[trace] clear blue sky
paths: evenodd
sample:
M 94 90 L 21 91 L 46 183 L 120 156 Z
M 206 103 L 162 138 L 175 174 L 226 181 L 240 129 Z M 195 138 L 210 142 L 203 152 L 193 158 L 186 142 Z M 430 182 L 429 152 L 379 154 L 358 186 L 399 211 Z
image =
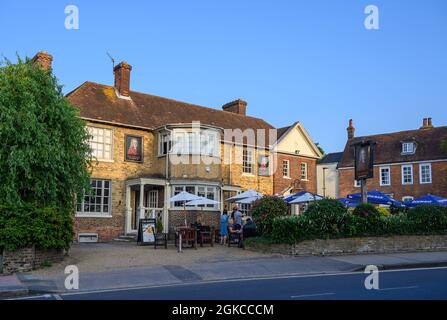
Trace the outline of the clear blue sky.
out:
M 46 50 L 54 56 L 54 71 L 67 92 L 87 80 L 108 84 L 113 83 L 111 62 L 106 55 L 107 50 L 118 60 L 127 60 L 133 67 L 131 88 L 135 90 L 217 108 L 228 101 L 241 97 L 248 101 L 248 114 L 265 119 L 274 126 L 281 127 L 298 120 L 302 122 L 316 142 L 320 142 L 327 152 L 340 151 L 345 144 L 348 119 L 353 117 L 357 135 L 362 135 L 418 128 L 424 116 L 432 116 L 435 125 L 447 125 L 447 0 L 378 0 L 238 1 L 234 0 L 122 1 L 43 1 L 3 0 L 0 9 L 0 54 L 15 61 L 15 54 L 32 57 L 38 50 Z M 380 29 L 372 31 L 364 29 L 364 8 L 369 4 L 378 5 L 380 12 Z M 78 5 L 80 12 L 80 30 L 66 30 L 64 7 L 69 4 Z

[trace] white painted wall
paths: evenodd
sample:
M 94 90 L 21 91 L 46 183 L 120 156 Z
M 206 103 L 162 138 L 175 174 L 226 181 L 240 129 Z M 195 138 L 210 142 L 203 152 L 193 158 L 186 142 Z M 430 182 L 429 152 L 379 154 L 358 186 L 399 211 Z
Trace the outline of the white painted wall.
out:
M 339 180 L 337 167 L 337 163 L 331 163 L 327 164 L 317 164 L 317 193 L 323 196 L 324 194 L 328 197 L 333 198 L 339 198 Z M 323 168 L 329 168 L 325 170 L 325 185 L 326 191 L 323 190 L 324 185 L 323 180 Z

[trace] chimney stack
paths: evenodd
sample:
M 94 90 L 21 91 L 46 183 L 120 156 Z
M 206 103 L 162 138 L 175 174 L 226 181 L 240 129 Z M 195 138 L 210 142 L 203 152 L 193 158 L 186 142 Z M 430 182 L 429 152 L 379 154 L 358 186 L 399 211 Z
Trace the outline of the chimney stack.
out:
M 130 75 L 132 68 L 127 62 L 123 61 L 116 66 L 114 68 L 114 86 L 118 94 L 123 97 L 129 97 L 130 95 Z
M 32 64 L 41 68 L 44 70 L 51 70 L 52 66 L 53 57 L 45 51 L 39 51 L 32 59 Z
M 432 118 L 430 117 L 429 116 L 428 121 L 427 127 L 429 128 L 433 128 L 432 122 Z
M 244 115 L 246 115 L 246 112 L 247 102 L 241 99 L 237 99 L 237 100 L 230 102 L 224 105 L 222 108 L 225 111 L 239 114 Z
M 348 135 L 348 140 L 354 138 L 355 128 L 353 126 L 353 121 L 351 118 L 349 121 L 349 125 L 347 129 Z
M 423 118 L 423 124 L 421 128 L 422 129 L 427 128 L 427 122 L 428 124 L 427 118 Z

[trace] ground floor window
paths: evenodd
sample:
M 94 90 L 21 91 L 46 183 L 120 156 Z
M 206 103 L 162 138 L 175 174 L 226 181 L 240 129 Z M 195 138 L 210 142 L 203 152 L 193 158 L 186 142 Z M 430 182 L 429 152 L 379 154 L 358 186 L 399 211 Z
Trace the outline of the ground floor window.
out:
M 202 197 L 217 201 L 220 201 L 220 188 L 215 186 L 201 185 L 175 185 L 172 190 L 172 196 L 176 195 L 183 191 Z M 191 209 L 194 208 L 202 208 L 219 209 L 219 205 L 218 204 L 214 205 L 210 205 L 202 206 L 204 205 L 196 206 L 187 206 L 185 207 Z M 173 208 L 183 208 L 183 202 L 174 202 Z
M 239 204 L 239 208 L 241 213 L 244 215 L 248 215 L 251 208 L 251 204 Z
M 77 215 L 110 215 L 111 207 L 111 180 L 91 179 L 91 191 L 87 194 L 86 192 L 84 195 L 78 196 L 77 211 Z

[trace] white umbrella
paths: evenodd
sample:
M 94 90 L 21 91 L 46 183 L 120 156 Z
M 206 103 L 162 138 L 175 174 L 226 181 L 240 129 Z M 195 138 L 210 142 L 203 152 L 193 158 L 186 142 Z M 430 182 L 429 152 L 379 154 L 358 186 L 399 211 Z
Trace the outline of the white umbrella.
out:
M 304 194 L 289 202 L 289 204 L 295 204 L 316 201 L 324 199 L 320 196 L 312 194 L 313 193 L 306 192 Z
M 183 191 L 178 194 L 174 196 L 169 199 L 170 202 L 183 202 L 183 207 L 185 214 L 185 226 L 187 226 L 186 211 L 185 205 L 187 201 L 188 202 L 200 199 L 201 197 L 195 195 L 184 191 Z
M 193 200 L 189 202 L 186 203 L 187 206 L 206 205 L 212 205 L 219 204 L 219 202 L 214 200 L 203 197 L 198 198 L 200 199 Z
M 237 203 L 242 204 L 250 204 L 263 197 L 261 196 L 262 197 L 255 196 L 257 197 L 251 197 L 245 198 L 238 200 L 234 201 Z
M 257 197 L 258 199 L 263 197 L 263 195 L 254 190 L 251 189 L 244 192 L 233 197 L 227 199 L 227 201 L 232 202 L 237 202 L 240 200 L 248 198 L 252 198 Z

